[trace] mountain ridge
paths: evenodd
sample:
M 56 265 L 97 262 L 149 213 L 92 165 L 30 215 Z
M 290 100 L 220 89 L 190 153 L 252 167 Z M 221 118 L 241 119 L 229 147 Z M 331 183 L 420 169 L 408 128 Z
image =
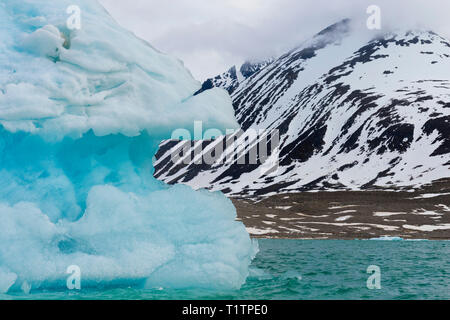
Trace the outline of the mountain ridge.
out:
M 417 30 L 370 35 L 353 31 L 350 20 L 345 19 L 321 31 L 309 41 L 283 55 L 235 86 L 231 91 L 236 117 L 246 137 L 248 129 L 278 130 L 280 134 L 279 163 L 276 176 L 261 174 L 261 164 L 243 165 L 236 163 L 239 156 L 235 151 L 235 162 L 209 165 L 192 163 L 179 167 L 171 166 L 167 156 L 168 146 L 177 146 L 176 141 L 163 145 L 157 155 L 156 177 L 169 183 L 180 182 L 194 187 L 222 191 L 232 196 L 252 197 L 283 192 L 335 189 L 401 188 L 422 185 L 447 176 L 450 163 L 450 47 L 449 41 L 433 32 Z M 247 157 L 258 143 L 254 142 L 245 148 Z M 228 138 L 221 138 L 225 149 Z

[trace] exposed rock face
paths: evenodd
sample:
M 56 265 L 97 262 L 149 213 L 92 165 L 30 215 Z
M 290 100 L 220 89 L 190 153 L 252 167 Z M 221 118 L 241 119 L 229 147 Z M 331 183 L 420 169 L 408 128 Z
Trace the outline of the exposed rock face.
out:
M 272 58 L 262 61 L 252 62 L 248 61 L 243 64 L 239 69 L 235 66 L 232 67 L 227 71 L 222 74 L 217 76 L 213 78 L 208 79 L 202 84 L 202 88 L 195 94 L 197 94 L 210 89 L 216 87 L 222 88 L 226 90 L 231 94 L 247 79 L 254 75 L 263 69 L 274 61 Z

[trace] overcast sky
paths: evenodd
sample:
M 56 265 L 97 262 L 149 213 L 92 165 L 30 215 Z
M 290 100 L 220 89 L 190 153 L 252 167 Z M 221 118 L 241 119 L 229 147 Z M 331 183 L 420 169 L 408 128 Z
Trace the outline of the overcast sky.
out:
M 282 54 L 329 25 L 347 17 L 363 21 L 367 19 L 366 8 L 372 4 L 378 5 L 382 11 L 382 27 L 387 29 L 393 26 L 410 28 L 418 27 L 431 29 L 445 36 L 450 37 L 450 0 L 376 0 L 372 1 L 360 0 L 125 0 L 99 0 L 113 17 L 122 25 L 160 50 L 180 58 L 198 80 L 204 80 L 208 77 L 221 73 L 233 65 L 248 59 L 259 59 Z

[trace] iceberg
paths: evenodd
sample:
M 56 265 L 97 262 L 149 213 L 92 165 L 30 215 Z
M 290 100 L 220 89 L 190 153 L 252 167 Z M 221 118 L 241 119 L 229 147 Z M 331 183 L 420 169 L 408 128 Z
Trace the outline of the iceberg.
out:
M 192 128 L 193 121 L 202 121 L 204 130 L 215 128 L 223 131 L 238 127 L 229 96 L 224 90 L 216 89 L 194 96 L 200 85 L 179 60 L 162 53 L 118 25 L 96 0 L 50 0 L 3 0 L 0 4 L 0 294 L 20 290 L 65 289 L 68 266 L 78 266 L 81 272 L 82 287 L 115 286 L 226 289 L 237 289 L 244 283 L 249 272 L 249 266 L 257 251 L 257 244 L 252 242 L 243 224 L 236 220 L 236 211 L 230 200 L 220 193 L 193 190 L 186 186 L 169 186 L 153 178 L 153 159 L 161 140 L 170 138 L 171 132 L 178 128 Z M 80 7 L 81 29 L 69 29 L 67 8 L 74 5 Z
M 403 241 L 404 239 L 400 237 L 383 236 L 376 238 L 372 238 L 368 240 L 377 241 Z

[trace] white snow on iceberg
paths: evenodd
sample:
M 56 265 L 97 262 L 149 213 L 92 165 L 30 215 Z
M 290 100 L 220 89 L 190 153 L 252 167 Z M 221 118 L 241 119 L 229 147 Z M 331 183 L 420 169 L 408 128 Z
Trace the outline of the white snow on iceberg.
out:
M 66 287 L 66 268 L 72 264 L 81 267 L 83 286 L 127 285 L 168 287 L 239 288 L 248 276 L 248 267 L 257 250 L 241 222 L 235 221 L 236 212 L 231 202 L 220 193 L 196 192 L 185 186 L 169 187 L 153 178 L 152 158 L 161 139 L 168 138 L 175 128 L 192 128 L 194 121 L 203 121 L 203 128 L 223 129 L 237 127 L 230 99 L 225 91 L 218 89 L 193 97 L 200 87 L 180 61 L 159 52 L 118 25 L 97 2 L 92 0 L 30 1 L 3 0 L 0 4 L 0 292 L 19 290 L 25 282 L 32 289 Z M 81 8 L 83 27 L 79 30 L 68 30 L 66 8 L 74 4 Z

